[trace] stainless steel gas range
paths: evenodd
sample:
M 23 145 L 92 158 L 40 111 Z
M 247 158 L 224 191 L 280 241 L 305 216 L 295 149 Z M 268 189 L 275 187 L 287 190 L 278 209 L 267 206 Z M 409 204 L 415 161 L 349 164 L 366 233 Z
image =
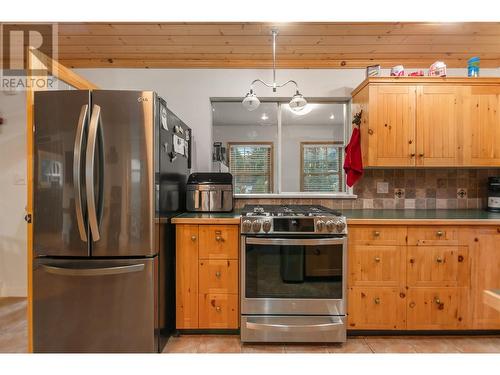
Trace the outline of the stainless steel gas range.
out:
M 248 205 L 243 208 L 241 223 L 241 338 L 242 342 L 344 342 L 346 338 L 346 276 L 347 233 L 346 220 L 339 212 L 320 206 L 304 206 Z

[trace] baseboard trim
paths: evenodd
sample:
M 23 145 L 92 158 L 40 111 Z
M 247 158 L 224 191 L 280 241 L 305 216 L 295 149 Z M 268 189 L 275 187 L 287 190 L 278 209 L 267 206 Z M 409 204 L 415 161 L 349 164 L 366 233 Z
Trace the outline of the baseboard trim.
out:
M 347 330 L 347 336 L 445 336 L 463 336 L 467 335 L 474 336 L 472 335 L 481 336 L 500 335 L 500 330 L 393 330 Z

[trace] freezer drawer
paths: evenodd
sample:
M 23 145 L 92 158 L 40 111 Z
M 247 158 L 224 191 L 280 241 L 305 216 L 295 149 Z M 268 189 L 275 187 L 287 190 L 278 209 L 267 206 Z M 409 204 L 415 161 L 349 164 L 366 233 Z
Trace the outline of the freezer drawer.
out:
M 154 276 L 157 265 L 157 257 L 141 259 L 89 260 L 70 260 L 41 258 L 35 261 L 33 277 L 34 292 L 34 335 L 33 340 L 34 352 L 156 352 L 158 348 L 156 305 L 157 305 L 157 280 Z

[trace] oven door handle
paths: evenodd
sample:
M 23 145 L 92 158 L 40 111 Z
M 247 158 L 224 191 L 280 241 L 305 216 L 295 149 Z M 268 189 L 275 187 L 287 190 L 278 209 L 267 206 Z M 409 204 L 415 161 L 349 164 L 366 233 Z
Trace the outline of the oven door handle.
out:
M 306 239 L 302 238 L 298 239 L 271 238 L 270 238 L 246 237 L 246 244 L 265 245 L 288 245 L 292 246 L 297 245 L 313 245 L 311 246 L 320 245 L 344 245 L 346 242 L 346 238 L 310 238 Z
M 246 328 L 254 330 L 271 331 L 288 332 L 307 331 L 328 331 L 340 326 L 345 324 L 340 320 L 336 322 L 329 323 L 311 324 L 290 324 L 280 324 L 260 323 L 253 321 L 248 320 L 246 323 Z

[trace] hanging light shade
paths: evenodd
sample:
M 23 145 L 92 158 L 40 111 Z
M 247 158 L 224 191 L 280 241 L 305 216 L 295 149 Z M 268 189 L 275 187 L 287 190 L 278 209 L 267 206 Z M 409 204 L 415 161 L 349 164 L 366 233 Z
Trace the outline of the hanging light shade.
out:
M 304 109 L 307 104 L 307 102 L 303 95 L 298 92 L 300 91 L 297 91 L 295 95 L 294 95 L 289 103 L 290 108 L 295 112 L 298 112 Z
M 276 38 L 278 33 L 278 29 L 272 29 L 273 45 L 272 44 L 273 50 L 273 83 L 268 83 L 260 79 L 256 79 L 251 83 L 250 87 L 250 91 L 246 95 L 242 102 L 242 104 L 247 110 L 252 111 L 258 108 L 261 102 L 253 91 L 254 84 L 260 83 L 272 89 L 275 93 L 277 89 L 283 87 L 289 84 L 295 85 L 296 89 L 296 94 L 292 98 L 289 104 L 291 110 L 295 112 L 300 112 L 307 104 L 307 102 L 303 95 L 299 93 L 298 86 L 297 82 L 293 80 L 289 80 L 283 83 L 276 83 Z
M 252 89 L 251 89 L 249 93 L 248 92 L 242 102 L 243 105 L 247 110 L 252 111 L 258 108 L 260 104 L 260 101 Z

